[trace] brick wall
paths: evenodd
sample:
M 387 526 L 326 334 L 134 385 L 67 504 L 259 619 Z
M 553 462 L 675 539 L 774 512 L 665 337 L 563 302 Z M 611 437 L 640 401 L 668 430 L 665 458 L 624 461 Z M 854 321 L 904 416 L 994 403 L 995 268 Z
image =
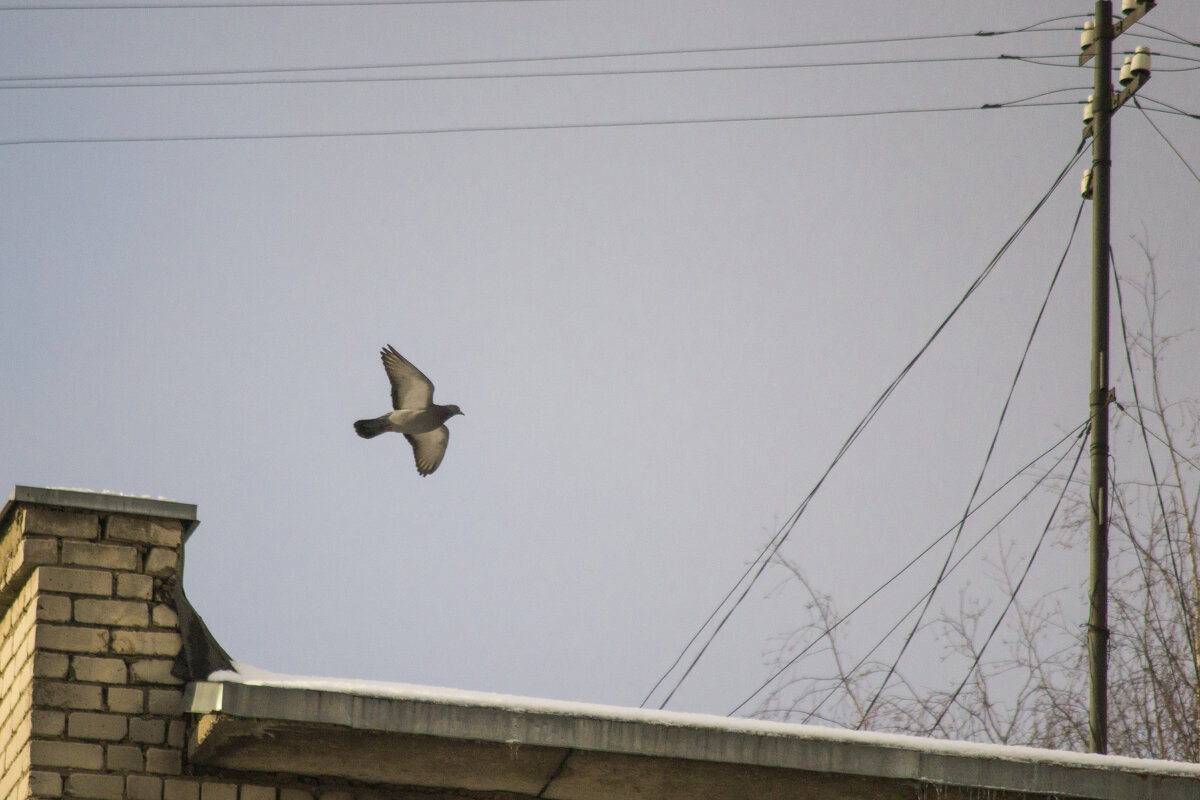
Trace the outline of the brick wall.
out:
M 29 490 L 49 496 L 74 495 L 73 506 L 9 501 L 0 522 L 0 800 L 39 798 L 80 798 L 86 800 L 377 800 L 420 796 L 424 800 L 442 797 L 441 793 L 349 782 L 336 776 L 307 776 L 279 773 L 225 773 L 188 763 L 187 743 L 193 718 L 182 709 L 187 662 L 205 678 L 212 663 L 227 658 L 184 599 L 181 591 L 184 533 L 194 521 L 118 512 L 111 505 L 138 507 L 137 499 L 114 503 L 111 496 L 53 490 Z M 188 659 L 179 657 L 184 644 L 193 651 Z
M 220 650 L 184 599 L 180 588 L 184 534 L 193 521 L 108 511 L 112 496 L 65 492 L 83 497 L 80 507 L 10 501 L 0 523 L 0 800 L 39 798 L 80 798 L 86 800 L 371 800 L 412 796 L 393 787 L 355 786 L 336 778 L 275 774 L 226 774 L 189 765 L 186 752 L 191 717 L 181 709 L 187 660 L 178 658 L 185 639 L 205 658 Z M 97 509 L 87 507 L 89 495 L 97 500 Z M 180 631 L 182 615 L 189 630 Z
M 183 522 L 20 505 L 8 517 L 0 544 L 4 580 L 0 593 L 4 605 L 0 628 L 3 639 L 3 724 L 4 777 L 0 785 L 0 798 L 59 797 L 160 800 L 165 780 L 182 773 L 186 723 L 181 711 L 182 681 L 171 674 L 181 643 L 177 617 L 170 601 L 183 539 Z

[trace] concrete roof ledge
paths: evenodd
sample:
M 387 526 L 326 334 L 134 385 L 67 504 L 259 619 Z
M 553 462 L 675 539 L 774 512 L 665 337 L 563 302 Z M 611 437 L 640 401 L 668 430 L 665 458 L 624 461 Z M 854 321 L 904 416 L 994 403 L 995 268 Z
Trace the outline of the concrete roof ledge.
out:
M 178 520 L 184 522 L 184 535 L 188 537 L 198 524 L 196 505 L 159 498 L 130 495 L 112 492 L 62 488 L 47 488 L 16 485 L 0 513 L 0 519 L 6 518 L 14 504 L 27 503 L 69 509 L 133 515 Z
M 356 779 L 517 792 L 564 798 L 601 797 L 627 797 L 680 796 L 707 798 L 745 796 L 746 780 L 754 780 L 756 798 L 792 794 L 802 787 L 820 797 L 911 797 L 914 783 L 974 792 L 1131 800 L 1194 800 L 1200 796 L 1200 765 L 939 740 L 762 721 L 574 703 L 408 685 L 285 677 L 252 679 L 227 671 L 188 686 L 186 709 L 205 716 L 192 750 L 198 761 L 231 768 L 283 769 L 303 742 L 326 736 L 322 749 L 344 736 L 366 760 Z M 413 759 L 430 759 L 433 748 L 443 767 L 461 757 L 451 780 L 413 772 L 402 755 L 411 746 Z M 505 774 L 490 784 L 479 775 L 496 748 L 507 748 L 510 758 L 496 768 Z M 389 745 L 367 756 L 364 742 Z M 316 768 L 312 753 L 292 763 Z M 254 750 L 262 765 L 255 767 L 243 754 Z M 379 765 L 380 760 L 395 765 L 392 773 Z M 338 767 L 355 766 L 343 756 Z M 812 782 L 831 782 L 816 791 Z

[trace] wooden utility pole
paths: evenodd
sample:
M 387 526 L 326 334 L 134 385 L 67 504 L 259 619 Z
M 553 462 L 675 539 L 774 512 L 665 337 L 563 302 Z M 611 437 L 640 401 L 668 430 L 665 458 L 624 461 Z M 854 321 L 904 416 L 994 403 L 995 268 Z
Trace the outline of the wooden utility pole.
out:
M 1093 206 L 1092 301 L 1092 354 L 1089 402 L 1091 423 L 1090 475 L 1090 562 L 1088 640 L 1088 661 L 1090 681 L 1089 723 L 1089 749 L 1095 753 L 1106 753 L 1108 748 L 1108 652 L 1109 638 L 1107 604 L 1109 544 L 1109 440 L 1109 296 L 1111 116 L 1149 77 L 1148 52 L 1144 71 L 1134 79 L 1131 66 L 1127 86 L 1119 97 L 1114 97 L 1112 74 L 1112 40 L 1155 5 L 1153 0 L 1123 1 L 1124 18 L 1117 26 L 1113 25 L 1111 0 L 1098 0 L 1095 5 L 1094 40 L 1083 47 L 1080 65 L 1095 57 L 1094 84 L 1089 128 L 1092 139 L 1091 189 Z M 1128 80 L 1123 68 L 1122 84 Z
M 1109 295 L 1108 256 L 1110 244 L 1110 157 L 1112 101 L 1111 53 L 1112 37 L 1111 0 L 1099 0 L 1096 4 L 1095 29 L 1096 48 L 1093 102 L 1093 232 L 1092 275 L 1093 281 L 1091 382 L 1089 400 L 1091 418 L 1090 485 L 1091 526 L 1088 640 L 1088 657 L 1091 692 L 1089 707 L 1089 748 L 1094 753 L 1107 753 L 1107 672 L 1109 631 L 1107 623 L 1108 511 L 1108 405 Z

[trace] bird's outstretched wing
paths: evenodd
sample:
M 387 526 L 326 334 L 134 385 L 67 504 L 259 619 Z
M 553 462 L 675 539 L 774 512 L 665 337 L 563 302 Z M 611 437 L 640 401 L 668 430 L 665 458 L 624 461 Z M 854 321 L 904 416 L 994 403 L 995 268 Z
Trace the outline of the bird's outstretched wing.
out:
M 448 445 L 449 429 L 443 425 L 431 431 L 419 434 L 404 434 L 412 446 L 417 469 L 420 475 L 425 476 L 435 471 L 443 459 Z
M 394 409 L 410 408 L 423 409 L 431 404 L 434 387 L 433 383 L 418 369 L 397 352 L 393 346 L 387 345 L 381 352 L 381 357 L 391 385 L 392 404 Z

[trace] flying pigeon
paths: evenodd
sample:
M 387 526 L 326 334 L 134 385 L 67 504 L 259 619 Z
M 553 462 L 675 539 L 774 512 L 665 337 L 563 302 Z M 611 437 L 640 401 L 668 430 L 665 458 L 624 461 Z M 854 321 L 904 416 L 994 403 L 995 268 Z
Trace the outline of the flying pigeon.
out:
M 388 431 L 403 433 L 413 449 L 417 470 L 423 476 L 433 473 L 442 461 L 448 444 L 449 432 L 444 423 L 452 416 L 464 414 L 457 405 L 438 405 L 431 402 L 435 386 L 425 375 L 396 351 L 394 347 L 389 345 L 381 350 L 381 358 L 390 383 L 393 411 L 377 418 L 355 421 L 354 428 L 359 437 L 372 438 Z

